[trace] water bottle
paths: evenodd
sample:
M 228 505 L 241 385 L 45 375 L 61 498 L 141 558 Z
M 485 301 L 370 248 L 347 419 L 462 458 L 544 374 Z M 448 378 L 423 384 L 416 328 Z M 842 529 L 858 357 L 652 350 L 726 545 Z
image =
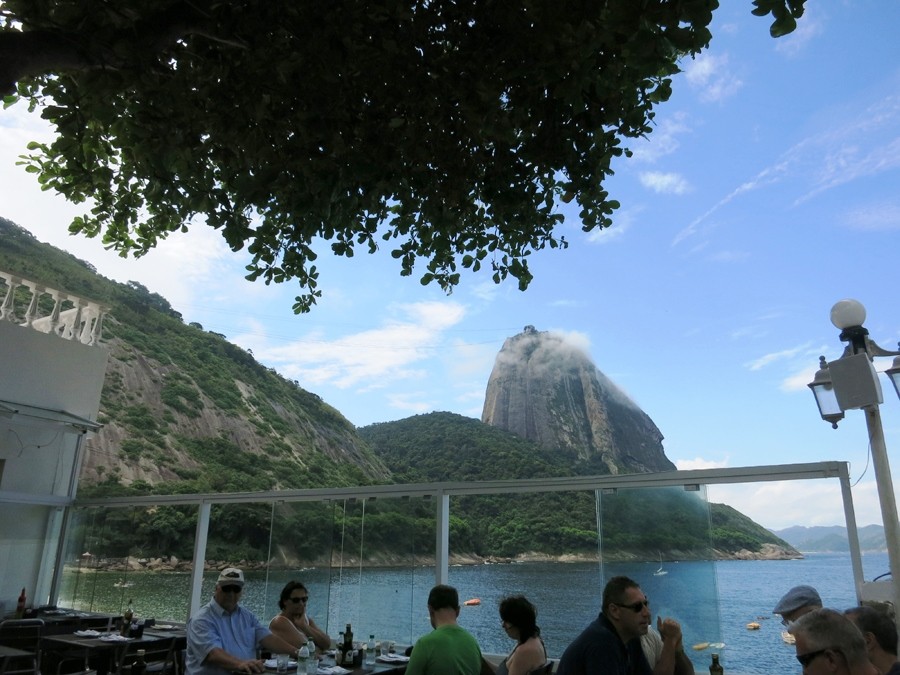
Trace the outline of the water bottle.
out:
M 310 659 L 310 652 L 308 646 L 304 643 L 298 651 L 297 666 L 297 675 L 307 675 L 308 671 L 308 666 Z
M 368 642 L 366 646 L 366 665 L 374 665 L 376 661 L 376 654 L 375 641 L 374 634 L 370 634 Z
M 318 668 L 318 660 L 315 655 L 316 653 L 316 649 L 314 641 L 311 638 L 308 642 L 307 647 L 310 655 L 307 664 L 306 675 L 316 675 Z

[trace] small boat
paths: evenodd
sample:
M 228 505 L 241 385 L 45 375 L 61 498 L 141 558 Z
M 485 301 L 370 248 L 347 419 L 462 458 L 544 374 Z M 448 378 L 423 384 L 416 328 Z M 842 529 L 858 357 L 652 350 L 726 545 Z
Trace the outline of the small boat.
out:
M 795 644 L 796 640 L 795 641 L 795 636 L 787 631 L 782 631 L 781 636 L 783 641 L 787 644 L 791 645 Z
M 463 604 L 466 606 L 476 606 L 481 604 L 481 600 L 478 598 L 467 599 Z
M 706 649 L 710 646 L 710 642 L 700 642 L 702 643 L 693 644 L 692 649 L 699 651 L 705 650 Z
M 112 585 L 117 588 L 129 588 L 133 586 L 133 582 L 121 580 L 119 580 Z
M 658 570 L 656 570 L 653 574 L 653 576 L 662 576 L 667 574 L 667 573 L 666 569 L 665 571 L 662 564 L 661 553 L 660 554 L 659 562 L 660 564 Z
M 760 629 L 760 625 L 759 623 L 754 621 L 747 624 L 746 623 L 746 628 L 749 630 L 758 630 Z

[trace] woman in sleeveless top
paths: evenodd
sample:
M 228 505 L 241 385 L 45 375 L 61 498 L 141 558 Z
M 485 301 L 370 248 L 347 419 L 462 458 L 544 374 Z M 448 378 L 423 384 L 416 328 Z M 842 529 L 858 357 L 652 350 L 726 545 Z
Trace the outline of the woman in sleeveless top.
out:
M 521 595 L 505 597 L 500 603 L 499 610 L 502 625 L 507 635 L 517 643 L 510 654 L 497 667 L 497 675 L 525 675 L 530 671 L 543 665 L 547 660 L 546 650 L 540 636 L 540 630 L 536 623 L 536 610 L 533 604 Z
M 307 612 L 307 606 L 309 599 L 309 592 L 301 582 L 291 581 L 282 589 L 278 604 L 281 612 L 272 619 L 269 625 L 270 630 L 285 641 L 298 648 L 312 639 L 319 650 L 327 650 L 330 646 L 330 637 L 320 629 Z

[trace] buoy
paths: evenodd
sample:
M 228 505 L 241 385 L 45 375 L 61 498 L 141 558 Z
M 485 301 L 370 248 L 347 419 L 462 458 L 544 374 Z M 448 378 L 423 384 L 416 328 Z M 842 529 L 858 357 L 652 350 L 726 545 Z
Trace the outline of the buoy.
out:
M 481 601 L 477 598 L 467 599 L 463 604 L 466 606 L 473 606 L 480 605 Z

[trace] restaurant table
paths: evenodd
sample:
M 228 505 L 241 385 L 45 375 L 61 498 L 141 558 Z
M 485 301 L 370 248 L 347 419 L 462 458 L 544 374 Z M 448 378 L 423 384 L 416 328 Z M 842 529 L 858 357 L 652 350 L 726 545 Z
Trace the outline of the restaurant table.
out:
M 174 627 L 170 630 L 145 628 L 141 637 L 124 640 L 105 640 L 98 637 L 90 637 L 80 636 L 73 633 L 44 636 L 42 643 L 45 654 L 52 652 L 64 653 L 66 661 L 76 660 L 82 654 L 86 668 L 88 663 L 95 667 L 99 675 L 104 675 L 114 669 L 115 663 L 131 646 L 139 647 L 174 638 L 177 649 L 183 649 L 186 644 L 186 631 L 182 628 Z
M 102 630 L 117 626 L 121 618 L 121 614 L 114 614 L 54 608 L 50 609 L 39 609 L 34 613 L 33 618 L 39 618 L 45 622 L 44 635 L 63 634 L 70 633 L 76 630 L 88 628 Z

